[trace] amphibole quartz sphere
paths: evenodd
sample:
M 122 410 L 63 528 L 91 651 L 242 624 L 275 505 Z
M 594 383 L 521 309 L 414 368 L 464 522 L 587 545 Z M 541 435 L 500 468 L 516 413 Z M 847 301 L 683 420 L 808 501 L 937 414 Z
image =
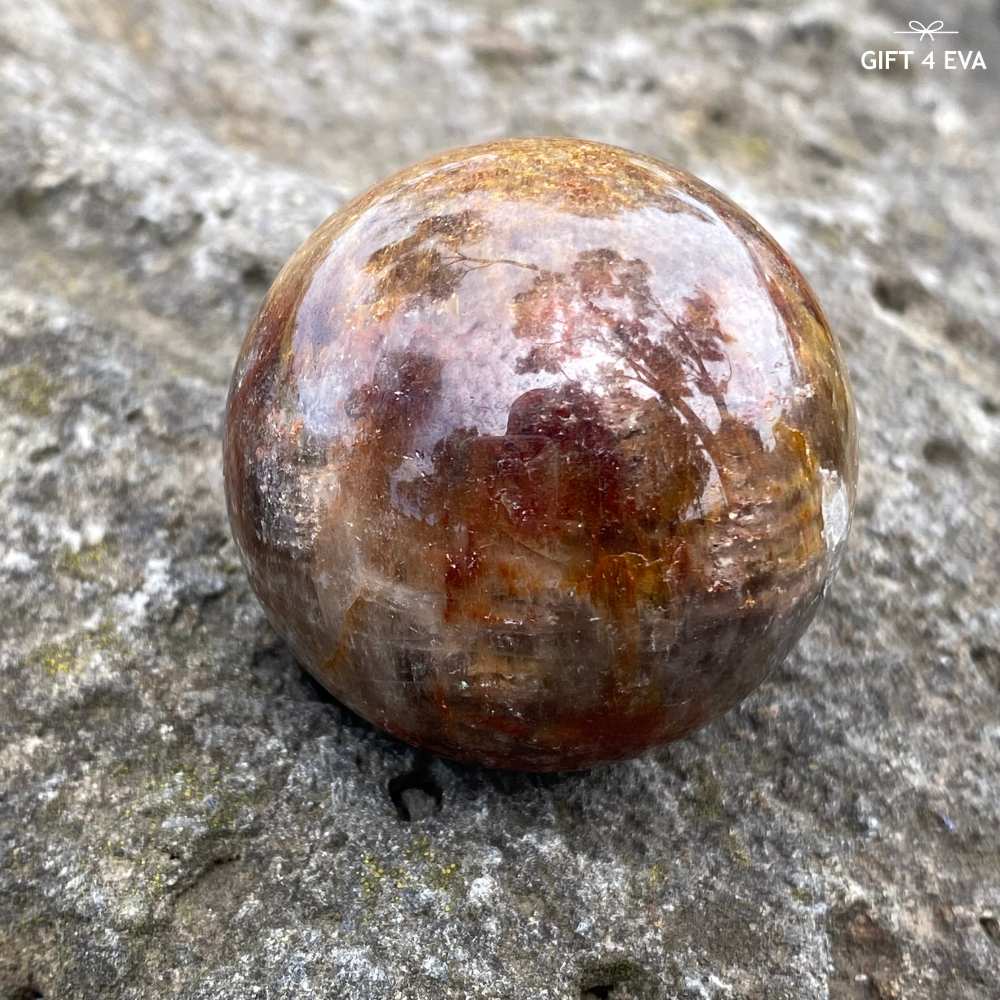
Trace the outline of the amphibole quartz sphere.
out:
M 559 771 L 624 757 L 685 735 L 742 699 L 782 660 L 808 625 L 844 546 L 854 501 L 857 461 L 853 406 L 840 353 L 814 294 L 780 247 L 743 211 L 695 177 L 651 158 L 593 142 L 523 138 L 447 152 L 396 174 L 324 221 L 282 269 L 250 328 L 235 369 L 226 412 L 225 477 L 231 526 L 253 585 L 274 626 L 317 679 L 353 710 L 402 739 L 447 756 L 503 767 Z

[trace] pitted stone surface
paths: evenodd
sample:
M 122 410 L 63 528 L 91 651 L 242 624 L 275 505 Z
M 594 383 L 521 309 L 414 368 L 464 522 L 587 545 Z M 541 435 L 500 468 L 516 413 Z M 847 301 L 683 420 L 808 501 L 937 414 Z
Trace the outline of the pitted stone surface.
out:
M 1000 305 L 996 76 L 1000 37 L 992 3 L 970 3 L 953 16 L 963 44 L 984 50 L 988 73 L 864 73 L 860 52 L 897 44 L 892 32 L 921 13 L 904 4 L 688 5 L 381 3 L 60 3 L 0 4 L 0 493 L 2 500 L 0 699 L 0 996 L 463 998 L 994 998 L 1000 970 L 1000 624 L 996 562 L 1000 544 Z M 813 284 L 844 346 L 858 403 L 862 461 L 858 513 L 845 564 L 814 627 L 784 667 L 744 704 L 694 737 L 633 762 L 567 777 L 506 776 L 420 757 L 339 708 L 306 679 L 265 623 L 228 538 L 221 484 L 220 425 L 227 380 L 244 329 L 282 260 L 343 199 L 404 164 L 450 145 L 530 133 L 575 134 L 627 146 L 677 163 L 726 191 L 776 235 Z

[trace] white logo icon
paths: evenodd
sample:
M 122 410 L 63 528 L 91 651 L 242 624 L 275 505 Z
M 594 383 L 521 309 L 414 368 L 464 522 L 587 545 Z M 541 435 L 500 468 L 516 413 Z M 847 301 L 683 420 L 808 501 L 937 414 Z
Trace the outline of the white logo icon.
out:
M 910 30 L 899 30 L 894 32 L 895 34 L 906 35 L 919 35 L 919 40 L 923 41 L 929 38 L 933 42 L 936 34 L 958 34 L 958 30 L 944 30 L 944 20 L 938 19 L 927 25 L 922 24 L 919 20 L 910 20 L 908 26 Z

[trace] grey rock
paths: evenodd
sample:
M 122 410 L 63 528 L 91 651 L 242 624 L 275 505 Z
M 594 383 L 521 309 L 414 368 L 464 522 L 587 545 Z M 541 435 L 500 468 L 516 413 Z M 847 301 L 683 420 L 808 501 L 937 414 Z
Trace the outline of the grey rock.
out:
M 591 998 L 995 998 L 1000 992 L 1000 298 L 998 27 L 992 2 L 955 4 L 956 47 L 983 49 L 988 72 L 863 72 L 862 50 L 896 45 L 910 5 L 662 3 L 302 2 L 0 2 L 0 726 L 0 997 Z M 487 772 L 424 758 L 347 713 L 302 674 L 255 605 L 229 539 L 221 494 L 219 427 L 229 371 L 245 326 L 281 261 L 330 210 L 389 171 L 444 146 L 518 133 L 567 133 L 616 142 L 676 161 L 734 196 L 778 237 L 810 277 L 843 340 L 860 406 L 862 494 L 848 559 L 816 624 L 786 665 L 739 709 L 687 741 L 612 769 L 550 778 Z

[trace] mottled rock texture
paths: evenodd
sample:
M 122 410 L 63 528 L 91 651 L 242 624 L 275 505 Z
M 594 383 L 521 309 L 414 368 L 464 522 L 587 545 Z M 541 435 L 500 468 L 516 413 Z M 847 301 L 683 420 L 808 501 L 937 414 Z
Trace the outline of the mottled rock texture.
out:
M 2 3 L 0 10 L 0 437 L 3 545 L 0 554 L 0 997 L 378 998 L 783 998 L 996 998 L 1000 966 L 1000 624 L 996 566 L 1000 547 L 1000 240 L 996 81 L 1000 44 L 995 4 L 794 4 L 419 3 Z M 266 624 L 229 542 L 222 491 L 219 433 L 227 383 L 242 333 L 281 263 L 330 210 L 390 171 L 443 147 L 515 133 L 577 133 L 676 161 L 730 194 L 777 236 L 813 284 L 844 347 L 860 410 L 862 486 L 851 544 L 828 603 L 787 665 L 741 707 L 691 738 L 645 758 L 590 773 L 542 779 L 490 773 L 420 757 L 339 708 L 302 674 Z M 861 51 L 898 45 L 894 29 L 942 15 L 988 58 L 988 72 L 863 72 Z

